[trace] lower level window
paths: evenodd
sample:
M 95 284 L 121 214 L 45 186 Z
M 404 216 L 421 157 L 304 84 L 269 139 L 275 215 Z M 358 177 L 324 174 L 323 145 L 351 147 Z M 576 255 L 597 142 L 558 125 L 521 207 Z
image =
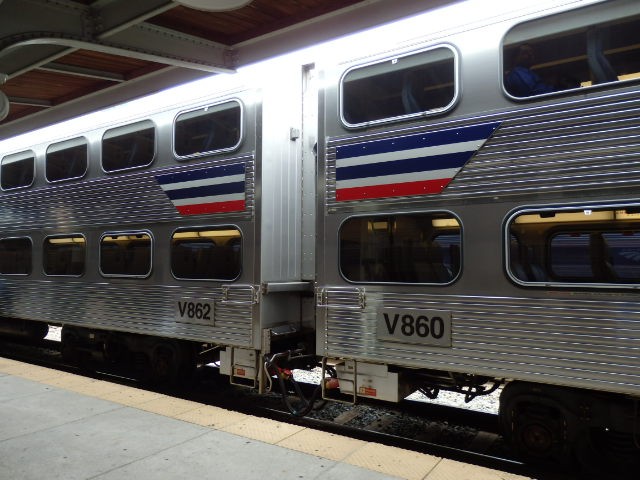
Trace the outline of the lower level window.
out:
M 65 235 L 61 236 L 52 236 L 45 239 L 43 247 L 43 264 L 45 275 L 81 276 L 84 272 L 85 264 L 86 240 L 82 235 Z
M 242 244 L 240 231 L 236 228 L 230 227 L 208 227 L 196 229 L 192 228 L 178 230 L 173 234 L 171 244 L 171 266 L 173 274 L 176 278 L 185 279 L 220 280 L 232 280 L 238 278 L 241 272 L 241 248 Z
M 515 216 L 509 224 L 510 237 L 509 266 L 511 274 L 518 280 L 526 282 L 597 284 L 640 284 L 640 215 L 637 208 L 617 208 L 590 209 L 588 208 L 568 210 L 528 212 Z
M 349 281 L 358 282 L 426 283 L 445 284 L 452 282 L 460 273 L 461 245 L 460 223 L 450 213 L 428 213 L 366 216 L 350 218 L 341 225 L 339 236 L 339 262 L 342 275 Z
M 32 265 L 32 242 L 30 238 L 24 237 L 20 238 L 10 238 L 0 239 L 0 273 L 4 274 L 27 275 L 31 273 Z
M 108 276 L 126 276 L 145 277 L 149 275 L 151 271 L 152 245 L 151 237 L 148 233 L 142 232 L 129 232 L 127 233 L 108 233 L 103 236 L 100 243 L 100 269 L 102 274 Z

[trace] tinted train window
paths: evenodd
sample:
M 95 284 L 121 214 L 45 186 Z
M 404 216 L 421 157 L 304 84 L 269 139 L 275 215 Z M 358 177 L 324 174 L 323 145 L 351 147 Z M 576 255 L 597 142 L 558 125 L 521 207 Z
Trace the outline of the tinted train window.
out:
M 456 56 L 453 50 L 447 47 L 440 47 L 414 54 L 392 58 L 381 62 L 351 69 L 344 76 L 341 82 L 341 109 L 343 120 L 347 125 L 354 126 L 412 115 L 442 112 L 453 105 L 457 92 L 456 78 L 457 64 Z
M 103 275 L 112 276 L 132 276 L 141 277 L 148 276 L 151 271 L 152 245 L 151 237 L 148 233 L 132 232 L 134 233 L 121 233 L 107 234 L 102 237 L 100 244 L 100 270 Z
M 241 250 L 242 244 L 240 231 L 232 227 L 222 227 L 220 228 L 190 229 L 182 229 L 175 232 L 172 237 L 171 246 L 171 269 L 176 278 L 186 279 L 233 280 L 241 274 Z
M 17 188 L 30 186 L 34 182 L 35 168 L 35 155 L 31 152 L 24 152 L 18 154 L 6 156 L 2 159 L 0 169 L 0 185 L 4 191 Z
M 231 101 L 225 103 L 206 107 L 180 114 L 176 119 L 174 133 L 174 146 L 176 155 L 182 157 L 197 155 L 202 153 L 234 149 L 240 141 L 241 133 L 241 107 L 239 102 Z
M 32 263 L 31 257 L 32 255 L 32 241 L 28 238 L 8 238 L 4 239 L 0 239 L 0 273 L 5 274 L 16 274 L 27 275 L 31 273 Z
M 105 132 L 102 142 L 102 163 L 103 169 L 107 172 L 122 170 L 141 167 L 149 165 L 153 161 L 155 154 L 155 125 L 150 121 L 144 121 L 129 125 L 112 129 Z
M 339 261 L 342 274 L 348 281 L 359 282 L 429 283 L 444 284 L 452 282 L 460 273 L 461 246 L 460 224 L 456 218 L 447 213 L 429 213 L 401 215 L 358 217 L 351 218 L 341 226 L 339 236 L 340 240 Z
M 46 153 L 46 164 L 45 171 L 46 177 L 49 182 L 53 182 L 70 179 L 79 178 L 83 176 L 87 170 L 88 160 L 88 145 L 86 139 L 81 138 L 71 140 L 62 142 L 49 146 Z
M 47 237 L 44 242 L 43 249 L 43 266 L 45 274 L 50 275 L 73 276 L 79 276 L 84 273 L 85 263 L 86 241 L 82 235 L 67 235 L 63 236 L 57 236 Z
M 514 97 L 524 98 L 624 80 L 640 78 L 640 44 L 637 40 L 637 33 L 640 28 L 640 9 L 638 4 L 618 0 L 599 5 L 543 18 L 516 26 L 506 35 L 503 45 L 503 69 L 505 90 Z
M 512 238 L 517 238 L 517 244 L 509 249 L 509 270 L 517 280 L 524 282 L 599 284 L 640 284 L 640 213 L 635 209 L 582 209 L 557 211 L 527 212 L 517 216 L 509 223 L 509 230 Z

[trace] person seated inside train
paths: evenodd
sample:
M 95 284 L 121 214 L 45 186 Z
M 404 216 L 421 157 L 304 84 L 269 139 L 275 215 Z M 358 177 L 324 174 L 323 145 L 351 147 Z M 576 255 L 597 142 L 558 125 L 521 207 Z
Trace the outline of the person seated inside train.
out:
M 511 70 L 505 76 L 505 87 L 509 93 L 516 97 L 525 97 L 550 93 L 556 91 L 554 87 L 544 82 L 538 74 L 531 69 L 535 60 L 535 50 L 528 44 L 524 44 L 519 46 L 515 53 Z

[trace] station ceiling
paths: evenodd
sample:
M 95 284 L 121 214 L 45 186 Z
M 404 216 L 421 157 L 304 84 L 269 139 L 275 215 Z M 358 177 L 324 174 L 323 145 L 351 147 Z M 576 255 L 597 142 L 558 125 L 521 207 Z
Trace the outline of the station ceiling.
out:
M 452 0 L 107 0 L 0 0 L 0 139 L 8 137 L 208 75 L 233 73 L 239 67 L 316 43 L 385 23 L 457 1 Z

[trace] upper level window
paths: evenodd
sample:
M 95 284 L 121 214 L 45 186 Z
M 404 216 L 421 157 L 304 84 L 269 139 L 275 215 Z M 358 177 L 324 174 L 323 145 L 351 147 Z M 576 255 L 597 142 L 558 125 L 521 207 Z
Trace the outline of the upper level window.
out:
M 27 275 L 31 273 L 32 265 L 32 243 L 30 238 L 24 237 L 19 238 L 8 238 L 0 239 L 0 274 Z
M 148 233 L 142 232 L 127 232 L 125 233 L 109 233 L 104 235 L 100 242 L 100 270 L 103 275 L 108 276 L 125 276 L 144 277 L 148 276 L 151 272 L 152 246 L 151 237 Z
M 640 215 L 637 208 L 611 208 L 593 209 L 589 208 L 551 211 L 527 211 L 512 218 L 508 226 L 511 239 L 508 264 L 511 274 L 517 281 L 536 283 L 606 284 L 619 285 L 640 284 Z
M 180 229 L 173 234 L 171 242 L 171 267 L 175 278 L 188 279 L 233 280 L 241 274 L 241 256 L 242 238 L 239 230 L 232 227 L 210 227 L 212 228 L 189 229 Z
M 30 186 L 34 182 L 35 168 L 35 156 L 32 151 L 28 151 L 3 157 L 0 166 L 0 185 L 3 190 L 7 190 Z
M 53 182 L 81 177 L 87 172 L 88 158 L 88 145 L 85 138 L 82 137 L 50 145 L 47 150 L 46 155 L 46 164 L 45 171 L 46 177 L 49 182 Z
M 152 121 L 146 120 L 132 124 L 107 130 L 104 135 L 102 141 L 102 166 L 105 172 L 110 172 L 146 166 L 150 164 L 153 160 L 155 155 L 155 127 Z
M 354 217 L 344 222 L 340 229 L 339 263 L 342 274 L 348 281 L 359 282 L 429 283 L 444 284 L 452 282 L 460 273 L 461 253 L 461 242 L 460 225 L 457 219 L 448 213 L 421 213 L 412 214 Z
M 640 78 L 640 44 L 637 40 L 637 33 L 640 28 L 640 4 L 617 0 L 601 5 L 596 5 L 521 24 L 508 31 L 503 44 L 503 58 L 504 86 L 507 93 L 516 98 L 524 98 L 625 80 Z
M 77 234 L 72 235 L 49 236 L 44 240 L 43 251 L 43 267 L 46 275 L 75 276 L 79 276 L 84 273 L 85 263 L 86 242 L 84 236 Z
M 457 93 L 457 58 L 453 48 L 442 46 L 417 53 L 393 58 L 348 70 L 341 80 L 341 112 L 343 120 L 348 126 L 359 126 L 401 117 L 440 113 L 453 106 Z
M 175 154 L 180 157 L 194 156 L 199 154 L 233 149 L 239 144 L 241 137 L 241 104 L 235 100 L 182 113 L 175 119 L 174 140 Z

